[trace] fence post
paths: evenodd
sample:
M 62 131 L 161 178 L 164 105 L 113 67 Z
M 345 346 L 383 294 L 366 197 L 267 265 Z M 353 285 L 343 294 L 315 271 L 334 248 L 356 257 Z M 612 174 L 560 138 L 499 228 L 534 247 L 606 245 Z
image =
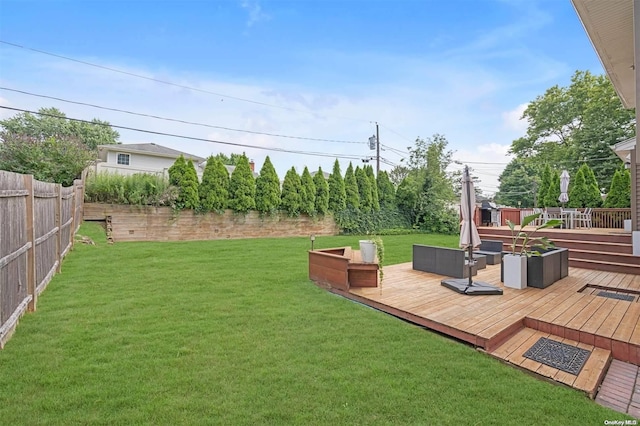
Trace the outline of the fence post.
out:
M 31 244 L 27 252 L 27 291 L 31 296 L 31 300 L 28 305 L 28 311 L 35 311 L 37 303 L 36 279 L 35 238 L 34 213 L 34 200 L 33 175 L 23 175 L 25 189 L 30 193 L 25 197 L 26 205 L 26 224 L 27 242 Z
M 56 187 L 57 195 L 56 202 L 55 221 L 55 225 L 58 229 L 56 237 L 56 257 L 58 261 L 58 265 L 56 269 L 57 274 L 61 272 L 62 252 L 62 212 L 62 185 L 57 183 Z

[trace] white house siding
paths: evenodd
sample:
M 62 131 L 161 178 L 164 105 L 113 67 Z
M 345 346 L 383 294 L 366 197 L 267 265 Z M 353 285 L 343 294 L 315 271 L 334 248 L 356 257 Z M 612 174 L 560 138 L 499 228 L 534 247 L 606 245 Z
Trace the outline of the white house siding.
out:
M 166 157 L 162 157 L 137 153 L 110 151 L 107 154 L 107 162 L 100 161 L 96 163 L 95 171 L 98 173 L 103 172 L 116 173 L 126 175 L 131 175 L 137 173 L 144 173 L 159 174 L 168 176 L 168 169 L 174 164 L 175 159 Z M 117 164 L 117 157 L 119 153 L 125 154 L 129 154 L 129 165 L 125 165 Z M 196 165 L 196 169 L 199 181 L 201 180 L 203 170 Z

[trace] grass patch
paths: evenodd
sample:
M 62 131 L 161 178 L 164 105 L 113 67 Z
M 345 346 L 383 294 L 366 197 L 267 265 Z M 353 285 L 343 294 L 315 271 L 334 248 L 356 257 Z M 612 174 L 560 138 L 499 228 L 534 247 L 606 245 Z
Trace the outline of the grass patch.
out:
M 99 226 L 84 224 L 79 232 L 94 239 L 96 246 L 77 244 L 39 301 L 38 311 L 24 316 L 13 338 L 0 353 L 0 418 L 3 424 L 339 424 L 602 424 L 603 419 L 626 418 L 591 401 L 577 391 L 540 381 L 463 345 L 319 289 L 307 277 L 308 238 L 107 244 Z M 423 235 L 383 236 L 388 264 L 410 261 L 412 242 L 456 246 L 457 237 Z M 317 237 L 315 247 L 357 246 L 358 236 Z

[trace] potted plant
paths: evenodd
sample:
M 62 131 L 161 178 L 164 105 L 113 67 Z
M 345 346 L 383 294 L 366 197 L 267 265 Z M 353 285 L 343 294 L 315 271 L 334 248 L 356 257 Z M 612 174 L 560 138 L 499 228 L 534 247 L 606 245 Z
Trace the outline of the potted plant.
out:
M 532 247 L 544 249 L 554 247 L 554 244 L 546 237 L 534 237 L 534 234 L 538 231 L 545 228 L 550 228 L 561 224 L 561 220 L 556 219 L 550 220 L 536 227 L 531 231 L 528 232 L 523 229 L 540 217 L 540 213 L 537 213 L 524 217 L 519 229 L 517 231 L 514 223 L 508 220 L 507 223 L 511 231 L 511 238 L 510 253 L 503 255 L 503 276 L 505 286 L 511 288 L 522 289 L 527 286 L 527 257 L 539 254 L 538 250 Z
M 374 263 L 375 261 L 376 249 L 376 245 L 374 241 L 370 239 L 368 240 L 359 240 L 359 245 L 361 254 L 362 262 L 367 263 Z
M 384 257 L 385 252 L 383 242 L 379 236 L 374 236 L 372 240 L 376 247 L 376 253 L 378 261 L 380 284 L 381 286 L 384 275 L 383 267 Z

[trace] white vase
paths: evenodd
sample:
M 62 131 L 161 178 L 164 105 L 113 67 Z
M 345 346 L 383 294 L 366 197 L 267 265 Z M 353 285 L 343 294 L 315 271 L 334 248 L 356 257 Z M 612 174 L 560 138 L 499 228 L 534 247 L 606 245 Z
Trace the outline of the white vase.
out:
M 359 242 L 362 261 L 365 263 L 374 263 L 375 261 L 376 250 L 376 246 L 374 242 L 370 240 L 360 240 Z
M 527 257 L 518 255 L 506 254 L 503 257 L 503 271 L 504 285 L 507 287 L 517 289 L 523 289 L 527 287 Z

